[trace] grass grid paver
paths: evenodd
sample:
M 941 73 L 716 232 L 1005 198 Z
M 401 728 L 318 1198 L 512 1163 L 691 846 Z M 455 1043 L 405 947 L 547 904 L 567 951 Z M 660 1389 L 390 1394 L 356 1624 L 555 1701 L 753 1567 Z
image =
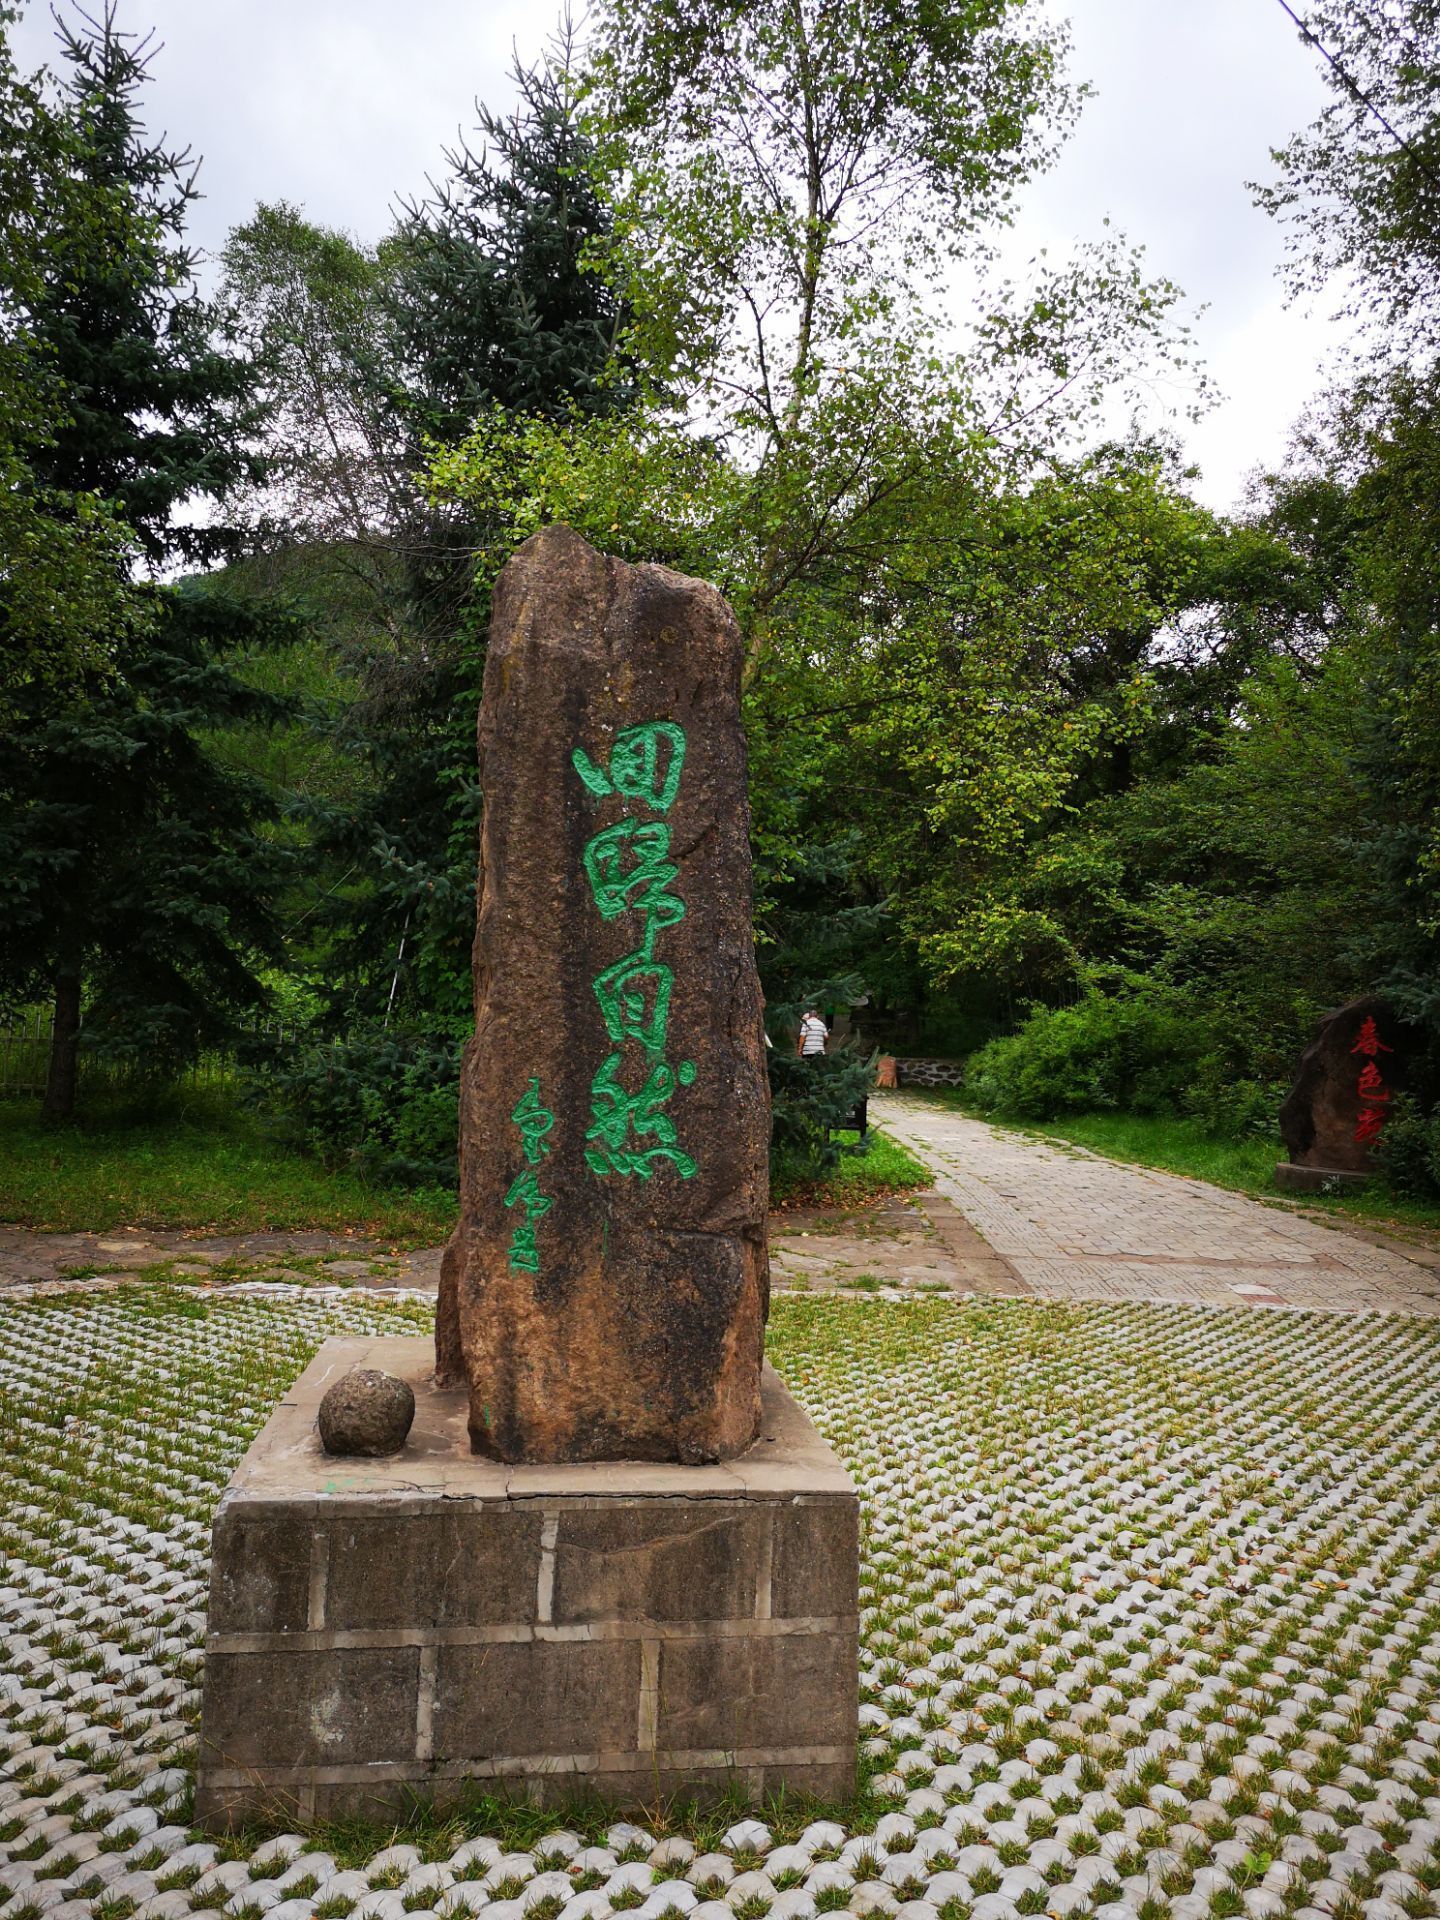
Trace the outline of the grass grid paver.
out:
M 1058 1300 L 1146 1300 L 1440 1315 L 1440 1271 L 1427 1253 L 1410 1259 L 1397 1247 L 1183 1176 L 1117 1163 L 1078 1148 L 999 1128 L 924 1100 L 889 1094 L 875 1109 L 885 1129 L 932 1167 L 938 1191 L 964 1215 L 1027 1293 Z
M 0 1920 L 207 1920 L 604 1919 L 618 1912 L 712 1920 L 808 1920 L 817 1913 L 898 1914 L 905 1920 L 1008 1920 L 1020 1914 L 1393 1920 L 1436 1914 L 1440 1868 L 1440 1330 L 1421 1318 L 1222 1312 L 1209 1307 L 793 1296 L 777 1301 L 770 1342 L 775 1362 L 850 1467 L 863 1496 L 861 1740 L 869 1787 L 851 1806 L 641 1819 L 493 1812 L 390 1834 L 339 1829 L 214 1841 L 189 1829 L 211 1516 L 231 1470 L 276 1399 L 327 1334 L 425 1329 L 430 1304 L 299 1288 L 210 1295 L 159 1287 L 0 1302 L 0 1543 Z

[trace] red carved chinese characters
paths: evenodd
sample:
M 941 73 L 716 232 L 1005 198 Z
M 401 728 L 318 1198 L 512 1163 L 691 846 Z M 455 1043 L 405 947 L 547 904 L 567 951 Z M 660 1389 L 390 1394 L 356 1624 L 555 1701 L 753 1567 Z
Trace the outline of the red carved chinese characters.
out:
M 1379 1039 L 1376 1021 L 1373 1016 L 1367 1016 L 1363 1022 L 1355 1044 L 1349 1051 L 1370 1056 L 1372 1060 L 1380 1052 L 1390 1052 L 1394 1050 Z
M 1377 1061 L 1377 1054 L 1393 1052 L 1392 1048 L 1380 1039 L 1374 1017 L 1368 1015 L 1363 1022 L 1351 1053 L 1367 1056 L 1357 1083 L 1357 1094 L 1361 1104 L 1354 1139 L 1357 1144 L 1368 1145 L 1379 1136 L 1387 1118 L 1385 1107 L 1392 1097 L 1391 1090 L 1386 1086 Z

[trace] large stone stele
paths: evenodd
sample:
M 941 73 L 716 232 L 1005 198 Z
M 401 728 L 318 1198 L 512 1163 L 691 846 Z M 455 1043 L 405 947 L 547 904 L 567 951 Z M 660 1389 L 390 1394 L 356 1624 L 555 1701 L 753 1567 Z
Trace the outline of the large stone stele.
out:
M 711 587 L 662 568 L 605 558 L 565 527 L 532 537 L 507 564 L 497 585 L 478 730 L 483 814 L 474 970 L 476 1029 L 463 1060 L 460 1125 L 461 1219 L 444 1257 L 437 1329 L 437 1385 L 468 1383 L 473 1450 L 508 1463 L 643 1459 L 700 1463 L 738 1455 L 758 1433 L 763 1327 L 767 1304 L 768 1099 L 762 1005 L 753 945 L 745 747 L 740 718 L 741 637 L 726 603 Z

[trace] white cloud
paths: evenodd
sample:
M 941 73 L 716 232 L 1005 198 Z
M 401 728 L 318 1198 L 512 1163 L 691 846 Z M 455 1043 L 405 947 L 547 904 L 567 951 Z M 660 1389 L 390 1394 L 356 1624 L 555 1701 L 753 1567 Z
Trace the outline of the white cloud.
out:
M 1321 382 L 1323 357 L 1341 330 L 1283 306 L 1275 277 L 1283 246 L 1276 225 L 1254 207 L 1245 182 L 1269 173 L 1269 150 L 1311 119 L 1325 96 L 1315 62 L 1274 0 L 1070 0 L 1075 72 L 1098 90 L 1055 170 L 1029 193 L 1006 257 L 1022 261 L 1042 245 L 1057 251 L 1100 232 L 1104 216 L 1145 247 L 1151 269 L 1179 280 L 1202 313 L 1195 328 L 1201 349 L 1227 400 L 1186 439 L 1205 470 L 1200 491 L 1215 506 L 1232 504 L 1250 467 L 1279 457 L 1290 421 Z M 460 126 L 471 126 L 476 95 L 502 107 L 514 94 L 508 75 L 514 44 L 527 59 L 539 53 L 559 9 L 506 0 L 121 0 L 122 20 L 163 40 L 148 101 L 149 120 L 206 157 L 193 237 L 211 252 L 258 201 L 285 198 L 303 205 L 310 217 L 373 239 L 383 231 L 396 196 L 419 192 Z M 54 58 L 48 13 L 34 4 L 16 34 L 23 63 Z
M 205 157 L 200 182 L 205 197 L 191 221 L 194 238 L 209 252 L 260 202 L 284 198 L 303 205 L 312 218 L 374 240 L 383 230 L 396 195 L 420 192 L 460 127 L 473 127 L 475 98 L 503 107 L 514 96 L 509 71 L 515 46 L 528 58 L 538 55 L 554 23 L 548 8 L 501 0 L 203 0 L 120 0 L 121 25 L 157 31 L 152 84 L 145 97 L 146 122 Z M 16 36 L 22 63 L 58 63 L 47 9 L 32 4 Z

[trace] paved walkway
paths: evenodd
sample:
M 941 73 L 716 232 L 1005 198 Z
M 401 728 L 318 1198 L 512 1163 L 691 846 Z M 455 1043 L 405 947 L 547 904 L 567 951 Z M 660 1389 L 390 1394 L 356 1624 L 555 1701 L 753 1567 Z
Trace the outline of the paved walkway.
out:
M 1061 1300 L 1138 1300 L 1408 1313 L 1440 1317 L 1440 1255 L 1425 1249 L 1410 1250 L 1183 1177 L 1120 1164 L 1075 1148 L 996 1128 L 930 1103 L 900 1095 L 872 1104 L 872 1116 L 935 1170 L 937 1190 L 976 1228 L 1013 1278 L 1002 1290 Z

